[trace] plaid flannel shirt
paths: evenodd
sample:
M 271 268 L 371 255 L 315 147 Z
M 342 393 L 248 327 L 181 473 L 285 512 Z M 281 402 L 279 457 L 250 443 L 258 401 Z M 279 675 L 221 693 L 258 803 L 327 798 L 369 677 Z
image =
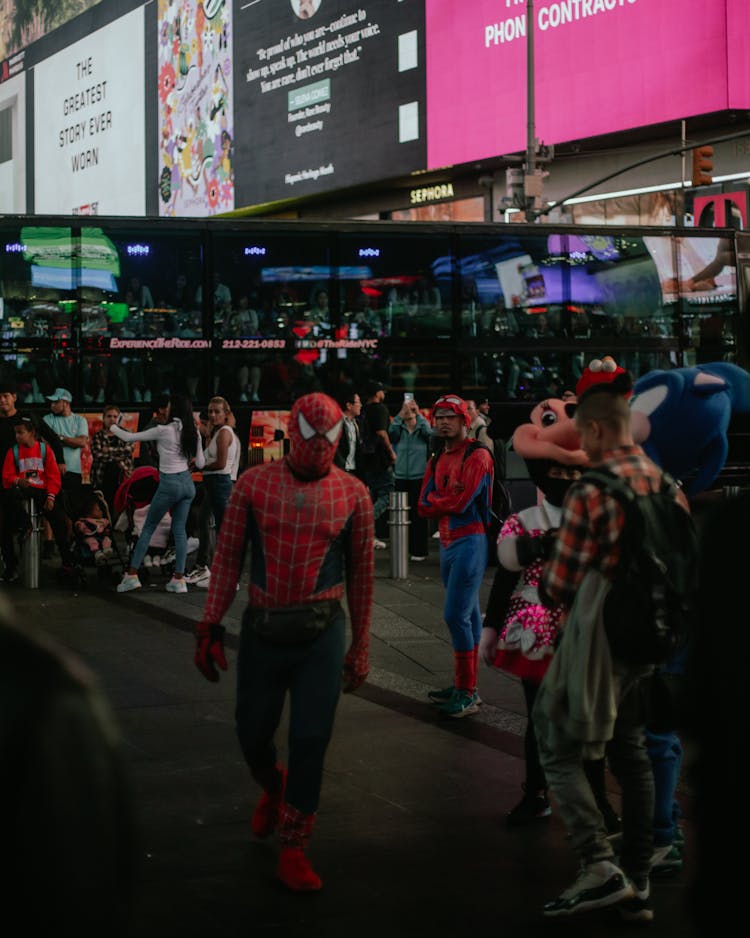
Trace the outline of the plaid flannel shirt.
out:
M 620 558 L 619 542 L 625 519 L 623 509 L 614 497 L 606 494 L 595 484 L 582 480 L 570 486 L 564 502 L 560 529 L 551 555 L 543 570 L 540 585 L 540 594 L 548 605 L 558 604 L 568 609 L 572 604 L 579 585 L 588 569 L 593 567 L 606 577 L 612 580 Z M 643 495 L 659 490 L 663 471 L 647 457 L 639 445 L 620 447 L 603 453 L 601 462 L 596 467 L 609 470 L 626 479 L 637 494 Z M 676 499 L 687 509 L 687 501 L 681 490 Z
M 92 458 L 91 475 L 92 484 L 96 487 L 102 487 L 104 467 L 108 463 L 114 462 L 121 468 L 124 479 L 132 474 L 134 466 L 133 453 L 133 444 L 122 440 L 112 434 L 108 434 L 105 430 L 99 430 L 92 436 L 90 445 Z

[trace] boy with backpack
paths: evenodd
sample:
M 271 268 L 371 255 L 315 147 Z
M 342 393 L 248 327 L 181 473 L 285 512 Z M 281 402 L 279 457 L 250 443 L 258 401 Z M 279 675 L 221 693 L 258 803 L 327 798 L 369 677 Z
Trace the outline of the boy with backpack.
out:
M 544 604 L 559 604 L 568 610 L 560 644 L 540 689 L 533 715 L 545 774 L 582 865 L 576 882 L 543 908 L 545 917 L 562 917 L 616 904 L 627 921 L 651 921 L 649 877 L 653 854 L 654 779 L 644 740 L 647 713 L 643 705 L 644 684 L 655 667 L 673 652 L 679 627 L 685 624 L 690 598 L 686 584 L 694 583 L 695 540 L 684 496 L 633 441 L 626 395 L 631 386 L 630 376 L 622 373 L 610 383 L 593 385 L 578 398 L 576 425 L 596 476 L 585 475 L 567 491 L 558 535 L 542 574 L 539 591 Z M 622 847 L 618 864 L 583 769 L 583 761 L 606 754 L 623 792 Z M 675 550 L 653 559 L 679 530 L 682 534 Z M 634 563 L 640 564 L 640 575 L 627 581 Z M 623 484 L 634 493 L 623 496 Z
M 34 499 L 40 512 L 49 522 L 63 562 L 63 572 L 72 572 L 75 568 L 74 560 L 67 536 L 66 515 L 58 498 L 61 490 L 61 474 L 51 447 L 39 440 L 36 425 L 30 415 L 18 413 L 14 420 L 15 443 L 6 453 L 2 469 L 2 485 L 5 496 L 6 519 L 11 529 L 23 533 L 28 525 L 27 500 Z M 17 579 L 17 561 L 13 557 L 12 571 L 12 580 Z M 6 582 L 10 575 L 6 572 Z

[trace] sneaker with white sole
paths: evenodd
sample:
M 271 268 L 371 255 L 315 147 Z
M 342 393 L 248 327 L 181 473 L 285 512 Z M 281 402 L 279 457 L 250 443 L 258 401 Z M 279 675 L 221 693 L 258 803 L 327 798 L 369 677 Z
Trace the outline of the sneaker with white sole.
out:
M 582 867 L 575 882 L 556 898 L 544 905 L 543 913 L 544 917 L 559 917 L 577 914 L 617 904 L 634 896 L 635 890 L 622 871 L 610 861 L 603 860 L 592 863 Z
M 208 568 L 203 576 L 192 584 L 194 586 L 201 589 L 208 589 L 210 585 L 211 579 L 211 572 Z
M 142 585 L 137 574 L 130 575 L 132 574 L 124 573 L 121 582 L 117 585 L 116 589 L 119 594 L 133 590 L 140 589 Z
M 651 874 L 655 876 L 666 876 L 677 873 L 682 869 L 683 863 L 682 852 L 675 843 L 655 848 L 651 860 Z
M 617 905 L 617 910 L 624 921 L 635 923 L 644 923 L 653 921 L 654 914 L 650 899 L 650 886 L 647 878 L 642 886 L 631 880 L 633 896 L 623 901 Z
M 174 562 L 176 558 L 176 551 L 173 549 L 168 549 L 161 555 L 161 566 L 164 566 Z
M 379 539 L 375 538 L 373 542 L 374 548 L 376 550 L 382 550 L 387 549 L 387 543 Z
M 147 568 L 151 568 L 154 564 L 154 559 L 151 555 L 147 553 L 143 559 L 143 566 Z
M 185 575 L 185 581 L 190 585 L 196 585 L 203 579 L 210 576 L 210 571 L 206 565 L 198 565 Z
M 477 713 L 479 709 L 479 699 L 477 693 L 459 689 L 454 689 L 454 693 L 450 699 L 443 703 L 438 705 L 437 709 L 441 716 L 445 716 L 453 718 L 460 718 Z
M 428 556 L 418 555 L 410 555 L 410 561 L 415 562 L 422 562 L 426 560 Z
M 184 578 L 175 578 L 174 576 L 166 583 L 166 591 L 173 593 L 188 593 L 188 588 Z

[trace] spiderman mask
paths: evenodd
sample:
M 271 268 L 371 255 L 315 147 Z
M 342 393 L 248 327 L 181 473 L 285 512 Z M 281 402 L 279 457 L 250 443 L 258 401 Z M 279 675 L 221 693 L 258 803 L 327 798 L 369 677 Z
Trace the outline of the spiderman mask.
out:
M 294 404 L 290 415 L 289 428 L 290 448 L 287 457 L 287 462 L 294 475 L 304 479 L 315 479 L 324 477 L 330 470 L 343 425 L 343 414 L 337 403 L 327 395 L 320 393 L 312 393 L 299 398 Z

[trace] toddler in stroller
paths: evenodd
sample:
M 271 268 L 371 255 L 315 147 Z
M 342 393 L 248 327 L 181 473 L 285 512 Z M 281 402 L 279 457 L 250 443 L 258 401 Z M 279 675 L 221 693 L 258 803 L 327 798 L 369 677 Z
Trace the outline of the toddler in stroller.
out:
M 113 502 L 117 518 L 116 529 L 124 532 L 128 541 L 128 556 L 133 551 L 159 483 L 159 474 L 156 468 L 148 466 L 140 466 L 116 490 Z M 161 520 L 152 536 L 144 563 L 145 567 L 159 567 L 167 558 L 167 549 L 171 528 L 171 515 L 168 511 Z
M 95 564 L 99 565 L 104 563 L 112 557 L 114 553 L 112 534 L 112 527 L 104 497 L 99 493 L 92 491 L 82 504 L 82 512 L 74 523 L 75 536 L 84 561 L 93 559 Z

